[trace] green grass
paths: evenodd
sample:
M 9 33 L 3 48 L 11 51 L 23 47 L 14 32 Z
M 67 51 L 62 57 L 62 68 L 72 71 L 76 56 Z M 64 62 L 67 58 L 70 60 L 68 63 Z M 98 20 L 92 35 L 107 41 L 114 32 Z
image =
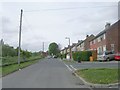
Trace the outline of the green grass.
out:
M 18 56 L 10 57 L 12 56 L 6 56 L 8 57 L 3 57 L 1 60 L 2 64 L 0 65 L 10 64 L 19 62 L 18 61 Z M 41 56 L 31 56 L 31 57 L 24 59 L 27 61 L 32 60 L 41 59 Z M 22 57 L 21 58 L 21 59 L 19 60 L 24 61 Z
M 118 69 L 111 69 L 105 68 L 102 68 L 98 69 L 87 69 L 77 70 L 76 73 L 83 78 L 88 82 L 96 84 L 104 84 L 117 83 L 119 81 L 118 78 Z
M 2 76 L 4 76 L 18 70 L 19 69 L 18 64 L 15 64 L 11 65 L 2 67 Z M 20 67 L 21 69 L 35 63 L 39 61 L 38 60 L 34 60 L 34 61 L 25 62 L 20 64 Z
M 2 74 L 2 67 L 0 67 L 0 77 Z

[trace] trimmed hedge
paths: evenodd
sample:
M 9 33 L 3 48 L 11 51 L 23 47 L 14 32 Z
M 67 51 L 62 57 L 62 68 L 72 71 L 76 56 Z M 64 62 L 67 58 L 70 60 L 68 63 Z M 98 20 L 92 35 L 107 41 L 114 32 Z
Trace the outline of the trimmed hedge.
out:
M 72 55 L 73 56 L 73 60 L 77 61 L 81 60 L 79 61 L 89 61 L 90 60 L 90 56 L 92 56 L 92 52 L 90 51 L 82 51 L 78 52 L 74 52 Z

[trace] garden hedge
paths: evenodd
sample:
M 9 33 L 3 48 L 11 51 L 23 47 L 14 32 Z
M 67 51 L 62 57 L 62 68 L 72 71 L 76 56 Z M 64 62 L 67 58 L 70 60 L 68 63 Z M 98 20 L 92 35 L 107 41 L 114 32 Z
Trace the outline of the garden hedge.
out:
M 81 60 L 82 61 L 89 61 L 90 60 L 90 56 L 92 56 L 92 52 L 90 51 L 82 51 L 78 52 L 73 52 L 72 57 L 73 55 L 73 60 L 77 61 Z

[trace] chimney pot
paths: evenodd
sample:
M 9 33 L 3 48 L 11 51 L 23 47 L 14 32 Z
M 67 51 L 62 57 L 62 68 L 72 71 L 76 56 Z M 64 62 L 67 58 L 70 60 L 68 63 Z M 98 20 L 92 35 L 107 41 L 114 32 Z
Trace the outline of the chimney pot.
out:
M 105 26 L 105 29 L 108 29 L 109 28 L 111 24 L 107 22 Z
M 86 38 L 90 37 L 88 36 L 90 35 L 86 35 Z

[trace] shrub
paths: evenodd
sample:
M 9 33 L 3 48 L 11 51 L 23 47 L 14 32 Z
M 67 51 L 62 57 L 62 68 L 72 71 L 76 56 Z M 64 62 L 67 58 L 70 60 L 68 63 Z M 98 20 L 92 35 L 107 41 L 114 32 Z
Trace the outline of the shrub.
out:
M 73 52 L 72 55 L 74 60 L 76 61 L 80 60 L 80 55 L 81 57 L 80 52 Z
M 92 57 L 92 52 L 90 51 L 81 51 L 79 52 L 75 52 L 71 55 L 73 56 L 73 60 L 78 61 L 78 60 L 85 61 L 89 61 L 91 59 L 89 59 L 91 55 Z

